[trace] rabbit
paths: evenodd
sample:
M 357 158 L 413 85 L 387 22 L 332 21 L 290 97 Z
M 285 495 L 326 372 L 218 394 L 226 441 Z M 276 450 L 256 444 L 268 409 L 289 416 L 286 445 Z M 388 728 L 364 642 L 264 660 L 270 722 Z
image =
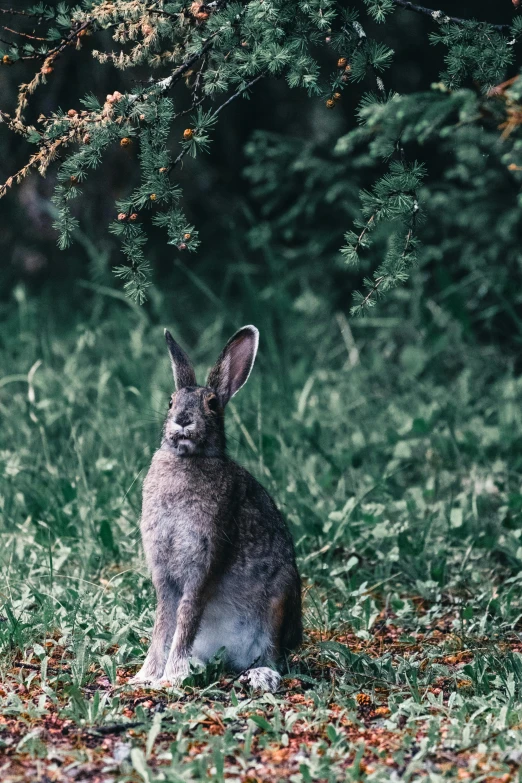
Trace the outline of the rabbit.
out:
M 231 670 L 243 673 L 240 679 L 253 688 L 275 692 L 281 679 L 277 669 L 289 651 L 295 649 L 302 640 L 301 588 L 291 533 L 270 495 L 248 472 L 227 456 L 224 420 L 225 406 L 247 381 L 256 357 L 259 333 L 253 325 L 244 326 L 231 337 L 208 376 L 206 386 L 198 386 L 191 361 L 166 329 L 165 333 L 177 391 L 171 396 L 160 447 L 155 453 L 144 483 L 141 523 L 142 543 L 158 600 L 150 648 L 143 665 L 132 682 L 180 683 L 190 671 L 189 658 L 205 662 L 225 647 L 225 663 Z

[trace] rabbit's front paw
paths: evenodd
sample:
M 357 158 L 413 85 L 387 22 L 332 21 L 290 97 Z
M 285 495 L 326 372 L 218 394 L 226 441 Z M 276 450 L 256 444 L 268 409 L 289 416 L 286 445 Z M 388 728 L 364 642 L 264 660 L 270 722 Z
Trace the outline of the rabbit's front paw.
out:
M 141 670 L 128 680 L 128 684 L 131 685 L 146 684 L 144 683 L 152 682 L 153 678 L 151 677 L 147 677 L 142 675 Z
M 259 667 L 248 670 L 240 679 L 241 682 L 248 685 L 254 689 L 265 691 L 273 692 L 277 691 L 281 683 L 281 677 L 278 672 L 268 667 Z
M 163 683 L 169 683 L 174 685 L 179 684 L 189 675 L 190 671 L 189 658 L 175 658 L 168 661 L 161 679 Z
M 160 680 L 164 669 L 146 660 L 143 666 L 136 674 L 136 675 L 129 680 L 129 684 L 133 685 L 142 684 L 155 684 Z

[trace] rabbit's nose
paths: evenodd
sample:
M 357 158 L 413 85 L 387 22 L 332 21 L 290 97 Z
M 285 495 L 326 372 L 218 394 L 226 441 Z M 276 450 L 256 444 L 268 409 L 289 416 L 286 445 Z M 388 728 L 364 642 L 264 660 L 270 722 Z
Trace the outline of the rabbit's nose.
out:
M 189 420 L 182 420 L 188 422 L 184 424 L 178 423 L 179 419 L 172 424 L 174 432 L 183 437 L 191 437 L 192 432 L 196 429 L 196 424 Z
M 175 424 L 183 428 L 186 427 L 190 426 L 192 424 L 192 420 L 189 415 L 184 414 L 182 414 L 177 416 L 175 420 Z

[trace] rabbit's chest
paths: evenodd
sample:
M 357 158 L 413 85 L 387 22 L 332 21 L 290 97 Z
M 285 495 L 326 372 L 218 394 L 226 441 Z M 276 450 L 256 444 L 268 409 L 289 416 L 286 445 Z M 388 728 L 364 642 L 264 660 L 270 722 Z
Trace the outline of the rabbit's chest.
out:
M 223 538 L 223 508 L 227 503 L 227 490 L 217 484 L 212 478 L 212 470 L 202 462 L 174 460 L 166 451 L 158 451 L 155 455 L 144 483 L 141 526 L 142 540 L 147 560 L 152 572 L 160 578 L 167 576 L 182 585 L 187 576 L 195 570 L 208 570 Z
M 183 583 L 187 574 L 198 568 L 205 568 L 213 548 L 213 527 L 211 514 L 203 512 L 201 506 L 186 494 L 179 496 L 176 492 L 157 493 L 150 503 L 145 504 L 141 527 L 143 545 L 148 562 L 153 572 L 160 572 L 179 583 Z

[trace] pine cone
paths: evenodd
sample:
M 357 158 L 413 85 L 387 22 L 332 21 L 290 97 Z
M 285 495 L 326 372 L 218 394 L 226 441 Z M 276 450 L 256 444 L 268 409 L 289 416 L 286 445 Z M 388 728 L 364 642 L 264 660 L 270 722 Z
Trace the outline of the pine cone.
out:
M 190 12 L 193 17 L 201 21 L 208 19 L 209 14 L 204 3 L 195 0 L 190 7 Z

